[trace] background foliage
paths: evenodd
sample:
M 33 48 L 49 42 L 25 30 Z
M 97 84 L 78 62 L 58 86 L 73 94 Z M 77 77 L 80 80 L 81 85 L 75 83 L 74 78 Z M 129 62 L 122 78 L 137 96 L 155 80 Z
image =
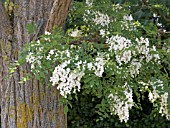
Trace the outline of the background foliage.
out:
M 110 127 L 123 128 L 127 127 L 136 128 L 157 128 L 161 127 L 168 128 L 170 125 L 170 121 L 166 120 L 166 118 L 161 116 L 154 108 L 153 104 L 148 101 L 148 92 L 145 92 L 145 98 L 140 101 L 142 105 L 141 108 L 133 108 L 130 112 L 130 119 L 127 124 L 119 122 L 118 116 L 109 115 L 106 119 L 102 115 L 104 114 L 99 113 L 97 106 L 101 104 L 102 100 L 102 97 L 100 98 L 86 94 L 82 94 L 81 91 L 78 95 L 78 100 L 74 98 L 71 101 L 72 106 L 68 113 L 68 126 L 71 128 L 77 127 L 82 128 L 112 128 Z M 142 35 L 150 36 L 157 36 L 156 39 L 158 39 L 161 46 L 169 47 L 170 43 L 170 33 L 169 35 L 170 27 L 170 1 L 166 0 L 150 0 L 146 1 L 136 0 L 111 0 L 112 3 L 118 4 L 123 4 L 128 2 L 130 11 L 134 18 L 144 25 L 142 29 Z M 81 22 L 82 15 L 81 11 L 83 11 L 84 3 L 81 1 L 75 1 L 75 9 L 73 8 L 68 20 L 69 22 L 68 28 L 74 27 L 74 25 L 80 26 L 85 23 Z M 163 53 L 164 60 L 162 64 L 166 71 L 170 72 L 170 64 L 169 66 L 170 59 L 168 53 Z M 152 27 L 158 23 L 162 23 L 162 26 L 157 26 L 154 32 Z M 162 33 L 163 29 L 166 29 L 167 33 Z M 153 17 L 154 12 L 156 15 L 156 17 Z M 136 99 L 134 93 L 134 99 Z M 170 77 L 169 72 L 168 75 Z
M 160 95 L 164 93 L 165 91 L 170 92 L 169 87 L 170 58 L 168 50 L 170 45 L 170 10 L 169 12 L 170 4 L 168 0 L 128 0 L 93 0 L 93 6 L 87 6 L 84 1 L 78 1 L 74 1 L 72 5 L 71 11 L 67 20 L 66 27 L 64 32 L 58 28 L 54 29 L 53 33 L 46 33 L 40 37 L 38 41 L 34 41 L 27 45 L 20 56 L 19 64 L 17 62 L 14 66 L 25 63 L 27 62 L 31 64 L 32 73 L 42 82 L 49 82 L 49 79 L 53 79 L 49 75 L 56 75 L 53 71 L 58 65 L 62 67 L 64 62 L 67 62 L 63 69 L 68 66 L 70 71 L 71 70 L 77 71 L 79 65 L 81 70 L 83 69 L 82 62 L 94 62 L 94 58 L 98 58 L 98 52 L 103 53 L 108 52 L 106 43 L 106 34 L 108 39 L 115 35 L 121 35 L 135 42 L 135 38 L 140 38 L 141 36 L 149 39 L 151 46 L 154 45 L 158 50 L 161 61 L 160 63 L 152 61 L 148 63 L 142 63 L 143 66 L 140 70 L 140 74 L 137 74 L 137 77 L 133 78 L 127 73 L 128 71 L 127 67 L 129 63 L 124 63 L 121 69 L 119 75 L 117 67 L 118 63 L 115 60 L 109 61 L 108 66 L 102 76 L 96 76 L 92 71 L 88 70 L 85 71 L 85 75 L 82 79 L 77 81 L 81 86 L 80 92 L 70 94 L 71 91 L 67 91 L 68 95 L 60 88 L 56 87 L 62 92 L 60 92 L 65 98 L 61 101 L 65 106 L 64 110 L 68 113 L 68 127 L 73 128 L 77 127 L 80 128 L 99 128 L 104 127 L 108 128 L 113 127 L 137 127 L 141 128 L 146 127 L 170 127 L 170 122 L 165 117 L 160 114 L 158 109 L 160 106 L 160 98 L 153 102 L 148 99 L 149 95 L 154 89 L 151 84 L 144 87 L 137 82 L 142 81 L 147 82 L 150 80 L 154 82 L 160 79 L 164 82 L 164 90 L 159 87 L 155 89 L 159 90 Z M 131 84 L 133 95 L 133 100 L 135 104 L 129 112 L 129 119 L 127 123 L 121 122 L 118 116 L 110 113 L 109 93 L 121 95 L 125 99 L 126 96 L 123 93 L 123 86 L 126 81 Z M 95 19 L 95 15 L 91 11 L 89 14 L 87 10 L 99 11 L 101 13 L 96 13 L 97 15 L 101 15 L 107 19 L 108 17 L 114 22 L 110 24 L 105 23 L 103 26 L 97 23 L 95 25 L 91 19 Z M 102 55 L 105 60 L 110 57 L 114 59 L 116 55 L 110 51 L 109 56 Z M 124 16 L 131 16 L 135 19 L 131 21 L 131 19 L 126 22 L 124 20 Z M 29 80 L 30 74 L 22 79 L 21 82 Z M 100 29 L 108 30 L 109 33 L 101 34 Z M 88 14 L 87 22 L 83 19 L 85 13 Z M 130 47 L 129 50 L 135 50 L 135 47 Z M 59 81 L 52 83 L 52 85 L 57 83 L 59 86 Z M 14 72 L 13 67 L 11 67 L 11 73 Z M 157 51 L 152 51 L 153 56 Z M 75 59 L 77 54 L 80 59 Z M 119 8 L 121 5 L 122 9 L 113 9 L 115 8 Z M 29 29 L 31 34 L 31 26 L 27 28 Z M 168 98 L 168 104 L 170 104 L 170 100 Z M 106 17 L 101 14 L 107 14 Z M 137 55 L 136 59 L 141 55 Z M 77 75 L 75 71 L 73 75 Z M 125 74 L 126 78 L 122 78 Z M 75 90 L 79 88 L 79 85 Z M 113 71 L 110 70 L 112 67 Z

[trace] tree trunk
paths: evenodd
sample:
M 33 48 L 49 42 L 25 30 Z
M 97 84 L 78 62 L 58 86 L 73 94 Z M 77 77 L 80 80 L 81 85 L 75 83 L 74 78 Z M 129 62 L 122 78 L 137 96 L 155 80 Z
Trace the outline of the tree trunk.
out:
M 34 78 L 22 84 L 19 82 L 26 72 L 30 72 L 30 66 L 26 65 L 20 67 L 15 71 L 13 75 L 9 76 L 8 70 L 8 67 L 11 62 L 15 62 L 18 58 L 18 54 L 22 49 L 25 43 L 29 43 L 32 39 L 36 38 L 27 33 L 26 26 L 29 23 L 43 23 L 39 34 L 43 34 L 45 30 L 50 32 L 54 26 L 54 25 L 63 26 L 65 20 L 68 14 L 69 7 L 71 3 L 71 0 L 13 0 L 15 6 L 12 15 L 8 17 L 0 0 L 0 100 L 1 116 L 1 120 L 0 124 L 2 128 L 67 128 L 67 119 L 63 111 L 63 107 L 59 105 L 59 101 L 60 97 L 59 93 L 56 89 L 56 87 L 48 87 L 44 84 L 42 85 L 39 81 Z M 7 78 L 5 77 L 10 76 Z

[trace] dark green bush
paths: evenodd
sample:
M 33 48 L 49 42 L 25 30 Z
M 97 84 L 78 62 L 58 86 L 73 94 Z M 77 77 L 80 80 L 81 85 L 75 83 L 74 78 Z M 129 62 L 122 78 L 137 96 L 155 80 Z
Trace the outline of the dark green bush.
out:
M 109 117 L 105 118 L 98 114 L 98 110 L 96 106 L 101 103 L 102 99 L 89 95 L 84 95 L 80 93 L 78 95 L 78 99 L 72 99 L 71 104 L 72 102 L 72 108 L 69 109 L 68 116 L 68 128 L 170 128 L 170 121 L 166 120 L 166 118 L 161 116 L 154 108 L 152 104 L 146 99 L 142 100 L 141 101 L 143 105 L 142 107 L 138 109 L 134 108 L 131 110 L 129 116 L 130 114 L 129 120 L 126 125 L 123 121 L 122 124 L 119 120 L 118 116 L 112 115 L 111 116 L 108 112 Z

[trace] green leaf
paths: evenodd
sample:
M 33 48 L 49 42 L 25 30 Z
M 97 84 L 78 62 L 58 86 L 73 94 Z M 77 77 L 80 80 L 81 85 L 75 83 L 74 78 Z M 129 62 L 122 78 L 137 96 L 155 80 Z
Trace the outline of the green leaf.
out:
M 88 83 L 92 80 L 94 80 L 94 77 L 90 76 L 88 77 L 84 80 L 84 83 Z
M 45 76 L 44 72 L 40 72 L 40 76 L 43 78 L 45 78 Z
M 67 114 L 68 110 L 68 106 L 66 104 L 64 107 L 64 114 Z

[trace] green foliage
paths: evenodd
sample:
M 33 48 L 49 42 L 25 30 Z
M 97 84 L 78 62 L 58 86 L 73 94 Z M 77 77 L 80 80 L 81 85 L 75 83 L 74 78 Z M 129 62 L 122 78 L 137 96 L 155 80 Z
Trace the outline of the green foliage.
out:
M 56 27 L 52 33 L 46 32 L 38 38 L 40 39 L 27 44 L 20 55 L 19 65 L 29 63 L 31 71 L 39 81 L 46 83 L 50 81 L 49 85 L 56 86 L 63 98 L 60 102 L 65 105 L 64 112 L 68 114 L 69 127 L 81 127 L 83 128 L 102 127 L 168 127 L 170 122 L 165 119 L 169 117 L 170 98 L 168 96 L 170 92 L 169 86 L 170 82 L 169 76 L 170 68 L 170 62 L 169 49 L 170 45 L 169 38 L 164 31 L 168 31 L 169 27 L 168 22 L 165 23 L 164 16 L 169 17 L 168 5 L 164 6 L 163 3 L 155 3 L 155 1 L 133 1 L 129 2 L 121 0 L 93 0 L 93 3 L 83 2 L 74 2 L 66 24 L 68 28 L 66 34 L 61 29 Z M 28 25 L 28 33 L 34 33 L 36 26 Z M 21 82 L 27 81 L 28 77 L 24 77 Z M 166 12 L 163 16 L 159 11 Z M 164 34 L 159 32 L 161 27 Z M 164 24 L 160 27 L 158 23 Z M 155 20 L 153 15 L 159 20 Z
M 130 112 L 130 118 L 128 122 L 128 124 L 123 123 L 122 124 L 118 118 L 118 116 L 110 115 L 109 112 L 107 117 L 103 117 L 103 114 L 99 113 L 99 110 L 97 106 L 101 104 L 101 98 L 98 98 L 94 96 L 88 95 L 82 95 L 80 92 L 78 95 L 78 100 L 74 98 L 71 100 L 72 106 L 73 107 L 69 109 L 68 116 L 68 127 L 71 128 L 118 128 L 169 128 L 170 124 L 170 121 L 167 121 L 166 118 L 161 116 L 162 115 L 158 113 L 150 103 L 145 101 L 146 100 L 141 101 L 146 105 L 139 108 L 133 108 Z M 150 109 L 151 109 L 151 111 L 147 111 Z
M 69 124 L 68 124 L 70 128 L 76 127 L 80 127 L 84 128 L 88 127 L 92 128 L 99 127 L 109 127 L 107 128 L 114 127 L 133 127 L 131 128 L 137 127 L 141 128 L 146 127 L 169 127 L 170 122 L 168 121 L 158 113 L 158 111 L 148 99 L 148 94 L 150 91 L 150 86 L 146 92 L 144 88 L 144 93 L 140 94 L 137 86 L 135 84 L 134 89 L 134 99 L 136 103 L 136 108 L 134 107 L 130 112 L 130 119 L 127 124 L 122 123 L 119 121 L 117 116 L 107 116 L 103 117 L 102 111 L 101 107 L 96 106 L 101 106 L 101 102 L 104 97 L 98 97 L 99 95 L 96 89 L 92 95 L 88 95 L 93 93 L 88 91 L 89 87 L 85 88 L 87 93 L 87 94 L 83 93 L 84 89 L 79 95 L 79 100 L 74 99 L 71 101 L 73 105 L 71 110 L 69 111 L 68 116 Z M 160 4 L 161 8 L 158 8 L 163 11 L 164 7 L 164 14 L 169 13 L 168 7 L 170 7 L 167 0 L 166 7 L 163 5 L 162 1 L 149 1 L 148 5 L 143 6 L 143 5 L 140 1 L 132 0 L 130 4 L 130 11 L 136 20 L 140 21 L 143 26 L 138 27 L 138 34 L 144 36 L 149 37 L 151 41 L 154 45 L 158 45 L 158 47 L 164 47 L 164 50 L 158 49 L 161 55 L 162 61 L 162 66 L 156 67 L 161 69 L 158 73 L 156 68 L 152 69 L 153 67 L 144 66 L 141 72 L 145 73 L 138 78 L 140 79 L 147 78 L 149 74 L 145 72 L 149 72 L 152 74 L 149 76 L 153 76 L 154 72 L 149 71 L 156 71 L 156 73 L 159 77 L 160 74 L 164 75 L 162 77 L 164 80 L 169 85 L 170 72 L 169 64 L 170 62 L 170 57 L 167 51 L 170 46 L 169 37 L 166 35 L 164 35 L 165 40 L 162 37 L 160 41 L 158 38 L 158 27 L 155 25 L 160 21 L 168 31 L 169 27 L 162 17 L 155 22 L 155 18 L 154 20 L 153 15 L 155 12 L 159 18 L 160 15 L 159 12 L 153 8 Z M 90 75 L 86 80 L 88 84 L 88 80 L 95 79 Z M 118 0 L 113 2 L 122 4 L 125 2 Z M 78 22 L 79 26 L 86 23 L 82 22 Z M 169 86 L 166 85 L 167 90 L 169 90 Z M 89 85 L 94 85 L 95 81 Z M 106 90 L 101 87 L 100 87 L 101 90 Z M 106 108 L 102 110 L 107 112 Z M 107 77 L 111 80 L 111 76 Z M 121 15 L 121 11 L 118 15 L 119 16 Z M 72 12 L 74 16 L 74 9 Z M 107 83 L 114 83 L 111 81 Z M 116 28 L 116 24 L 114 27 Z M 105 107 L 108 105 L 104 105 Z

